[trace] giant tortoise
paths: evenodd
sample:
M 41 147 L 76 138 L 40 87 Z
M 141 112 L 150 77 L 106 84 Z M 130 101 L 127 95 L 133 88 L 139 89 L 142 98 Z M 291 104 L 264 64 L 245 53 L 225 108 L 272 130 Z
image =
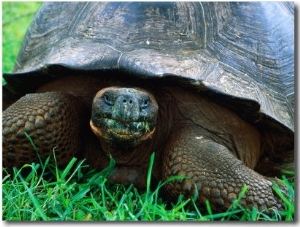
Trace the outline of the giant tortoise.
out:
M 59 165 L 63 166 L 74 156 L 85 159 L 89 166 L 101 170 L 107 166 L 111 156 L 117 163 L 109 178 L 112 182 L 132 184 L 143 189 L 151 155 L 155 151 L 155 159 L 152 176 L 154 180 L 163 181 L 173 176 L 184 176 L 168 183 L 163 189 L 168 200 L 176 199 L 181 193 L 188 198 L 198 192 L 197 203 L 200 208 L 209 200 L 214 210 L 227 209 L 238 196 L 243 186 L 248 184 L 248 189 L 241 202 L 244 207 L 270 208 L 281 209 L 282 203 L 273 190 L 272 185 L 283 169 L 293 169 L 294 159 L 294 23 L 293 7 L 292 3 L 274 2 L 236 2 L 232 3 L 192 2 L 47 2 L 42 5 L 28 30 L 14 68 L 13 72 L 4 75 L 7 84 L 3 88 L 4 101 L 3 122 L 3 166 L 9 171 L 13 166 L 20 167 L 24 164 L 39 160 L 28 137 L 33 141 L 42 160 L 52 155 L 54 148 Z

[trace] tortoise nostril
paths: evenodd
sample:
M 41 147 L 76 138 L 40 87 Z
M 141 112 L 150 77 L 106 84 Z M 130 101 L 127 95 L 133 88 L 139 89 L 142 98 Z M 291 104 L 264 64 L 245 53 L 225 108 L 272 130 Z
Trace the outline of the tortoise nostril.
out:
M 126 104 L 127 103 L 132 104 L 134 102 L 130 99 L 131 100 L 123 99 L 123 103 Z

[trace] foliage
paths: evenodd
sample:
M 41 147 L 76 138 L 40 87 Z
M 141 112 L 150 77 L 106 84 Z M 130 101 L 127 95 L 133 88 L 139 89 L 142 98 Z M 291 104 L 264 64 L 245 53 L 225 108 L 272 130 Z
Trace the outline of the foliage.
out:
M 3 72 L 11 72 L 12 70 L 25 33 L 34 15 L 38 8 L 42 4 L 39 2 L 2 2 L 2 56 Z
M 151 174 L 154 157 L 153 153 L 150 162 L 150 166 L 147 178 L 147 186 L 146 190 L 139 190 L 132 185 L 127 186 L 109 183 L 107 178 L 115 164 L 113 158 L 105 170 L 99 172 L 92 170 L 82 161 L 76 160 L 74 157 L 64 169 L 60 169 L 54 164 L 50 164 L 49 158 L 43 163 L 38 164 L 34 163 L 25 165 L 19 170 L 15 168 L 12 175 L 6 174 L 2 181 L 3 186 L 2 190 L 3 196 L 3 219 L 13 221 L 38 221 L 42 220 L 49 221 L 97 221 L 101 220 L 116 221 L 207 221 L 216 220 L 221 221 L 232 220 L 255 221 L 276 221 L 281 220 L 292 221 L 294 218 L 294 205 L 293 201 L 294 191 L 293 183 L 283 177 L 282 183 L 286 185 L 289 191 L 289 199 L 277 188 L 285 203 L 285 207 L 283 211 L 276 211 L 268 215 L 255 209 L 250 210 L 243 208 L 239 205 L 239 201 L 247 190 L 245 186 L 239 197 L 227 211 L 222 213 L 213 213 L 208 202 L 206 211 L 201 212 L 196 205 L 193 198 L 184 198 L 180 195 L 177 202 L 170 205 L 161 196 L 161 190 L 164 184 L 178 178 L 171 178 L 166 182 L 160 182 L 156 188 L 151 190 Z M 25 170 L 29 170 L 28 174 L 24 175 L 20 172 Z

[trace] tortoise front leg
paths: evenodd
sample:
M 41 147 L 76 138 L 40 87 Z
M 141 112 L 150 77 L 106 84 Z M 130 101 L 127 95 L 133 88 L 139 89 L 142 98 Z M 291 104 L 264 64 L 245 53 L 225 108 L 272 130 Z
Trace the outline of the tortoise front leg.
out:
M 165 180 L 172 176 L 185 176 L 189 179 L 172 181 L 165 186 L 166 194 L 175 200 L 181 194 L 188 197 L 193 196 L 196 190 L 198 190 L 197 206 L 203 207 L 207 199 L 214 210 L 219 211 L 227 209 L 238 196 L 244 184 L 249 186 L 245 196 L 240 203 L 247 207 L 257 207 L 260 209 L 277 208 L 281 207 L 279 199 L 274 195 L 271 182 L 261 175 L 252 170 L 247 167 L 230 152 L 227 148 L 200 134 L 196 126 L 193 126 L 181 129 L 179 133 L 174 133 L 172 139 L 173 143 L 168 147 L 163 162 L 163 178 Z
M 46 93 L 29 94 L 23 97 L 4 111 L 2 120 L 3 130 L 2 134 L 3 144 L 3 166 L 9 170 L 13 167 L 20 167 L 26 163 L 39 162 L 37 151 L 42 161 L 53 154 L 53 149 L 55 148 L 56 159 L 59 165 L 64 165 L 73 157 L 76 152 L 80 151 L 82 146 L 81 142 L 84 135 L 82 128 L 84 123 L 88 125 L 88 118 L 85 123 L 85 106 L 76 98 L 70 95 L 57 92 L 50 92 Z M 31 144 L 30 139 L 34 142 L 34 146 Z M 26 137 L 25 132 L 30 138 Z

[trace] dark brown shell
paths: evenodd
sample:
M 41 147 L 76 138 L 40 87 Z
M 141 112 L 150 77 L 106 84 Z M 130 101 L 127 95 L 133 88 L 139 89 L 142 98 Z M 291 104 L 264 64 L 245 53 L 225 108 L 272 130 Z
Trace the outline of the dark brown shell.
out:
M 5 87 L 21 94 L 31 92 L 41 84 L 56 76 L 60 76 L 69 70 L 97 71 L 112 70 L 127 72 L 126 76 L 133 75 L 146 78 L 157 78 L 168 77 L 177 78 L 180 83 L 187 83 L 199 90 L 206 91 L 216 100 L 240 113 L 243 117 L 253 122 L 260 122 L 263 127 L 271 125 L 292 134 L 294 129 L 294 14 L 293 3 L 273 2 L 236 2 L 232 3 L 186 2 L 136 2 L 132 3 L 124 2 L 47 2 L 40 8 L 27 33 L 13 73 L 4 75 L 8 83 Z

